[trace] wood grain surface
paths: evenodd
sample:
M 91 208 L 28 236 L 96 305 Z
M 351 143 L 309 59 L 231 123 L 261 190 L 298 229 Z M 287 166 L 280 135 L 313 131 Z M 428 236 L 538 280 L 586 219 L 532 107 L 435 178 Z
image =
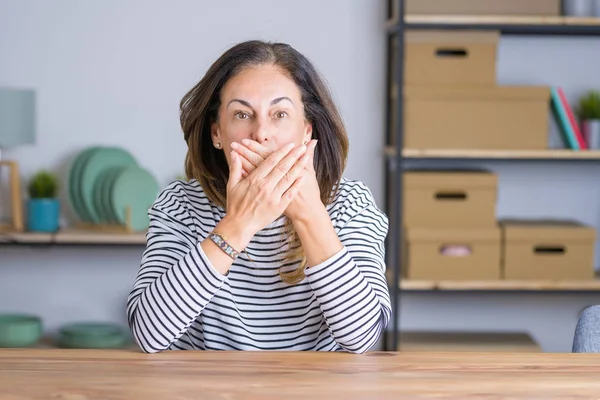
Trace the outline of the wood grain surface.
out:
M 600 398 L 600 355 L 583 354 L 449 353 L 389 353 L 375 352 L 362 355 L 319 352 L 238 352 L 170 351 L 152 355 L 133 351 L 91 350 L 32 350 L 0 349 L 0 398 L 14 400 L 51 398 L 75 400 L 94 399 L 365 399 L 373 398 L 382 399 L 594 399 Z

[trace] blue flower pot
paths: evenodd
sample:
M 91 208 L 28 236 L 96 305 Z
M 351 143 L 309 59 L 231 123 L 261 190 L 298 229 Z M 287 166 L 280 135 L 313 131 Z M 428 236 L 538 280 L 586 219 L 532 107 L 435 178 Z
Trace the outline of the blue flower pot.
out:
M 30 199 L 27 204 L 28 218 L 28 222 L 27 227 L 29 231 L 40 232 L 57 232 L 59 224 L 60 205 L 58 199 Z

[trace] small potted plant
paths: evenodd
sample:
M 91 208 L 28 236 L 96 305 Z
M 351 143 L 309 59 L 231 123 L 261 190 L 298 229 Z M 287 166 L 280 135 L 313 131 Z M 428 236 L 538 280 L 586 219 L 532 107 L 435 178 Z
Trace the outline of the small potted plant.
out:
M 587 144 L 590 149 L 600 149 L 600 91 L 590 91 L 580 98 L 577 112 L 580 121 L 582 134 Z
M 28 220 L 28 230 L 38 232 L 56 232 L 59 226 L 60 204 L 57 198 L 58 186 L 58 180 L 55 174 L 47 171 L 40 171 L 32 177 L 28 187 L 29 199 L 27 204 Z

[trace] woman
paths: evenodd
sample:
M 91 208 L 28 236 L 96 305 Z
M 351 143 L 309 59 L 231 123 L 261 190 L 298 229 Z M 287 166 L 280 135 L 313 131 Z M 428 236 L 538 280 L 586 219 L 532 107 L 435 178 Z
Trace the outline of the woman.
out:
M 140 269 L 127 303 L 128 321 L 135 339 L 143 351 L 152 353 L 170 349 L 269 350 L 314 350 L 364 353 L 378 341 L 391 316 L 390 300 L 384 273 L 384 241 L 388 227 L 387 217 L 377 207 L 368 188 L 360 182 L 342 178 L 348 147 L 345 129 L 327 88 L 309 61 L 288 45 L 251 41 L 233 46 L 212 65 L 202 80 L 181 101 L 181 124 L 188 147 L 185 170 L 190 182 L 175 181 L 163 191 L 149 211 L 150 224 Z

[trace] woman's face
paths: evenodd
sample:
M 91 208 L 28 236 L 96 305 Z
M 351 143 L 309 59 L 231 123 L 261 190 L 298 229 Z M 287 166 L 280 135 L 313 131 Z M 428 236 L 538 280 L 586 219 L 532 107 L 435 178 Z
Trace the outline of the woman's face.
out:
M 294 81 L 289 78 L 279 67 L 272 64 L 246 68 L 227 82 L 224 86 L 221 93 L 221 103 L 218 113 L 218 121 L 213 124 L 211 128 L 213 145 L 220 144 L 229 164 L 232 142 L 240 143 L 244 139 L 254 140 L 274 151 L 283 145 L 292 142 L 298 145 L 311 139 L 312 135 L 312 126 L 306 121 L 300 92 Z

